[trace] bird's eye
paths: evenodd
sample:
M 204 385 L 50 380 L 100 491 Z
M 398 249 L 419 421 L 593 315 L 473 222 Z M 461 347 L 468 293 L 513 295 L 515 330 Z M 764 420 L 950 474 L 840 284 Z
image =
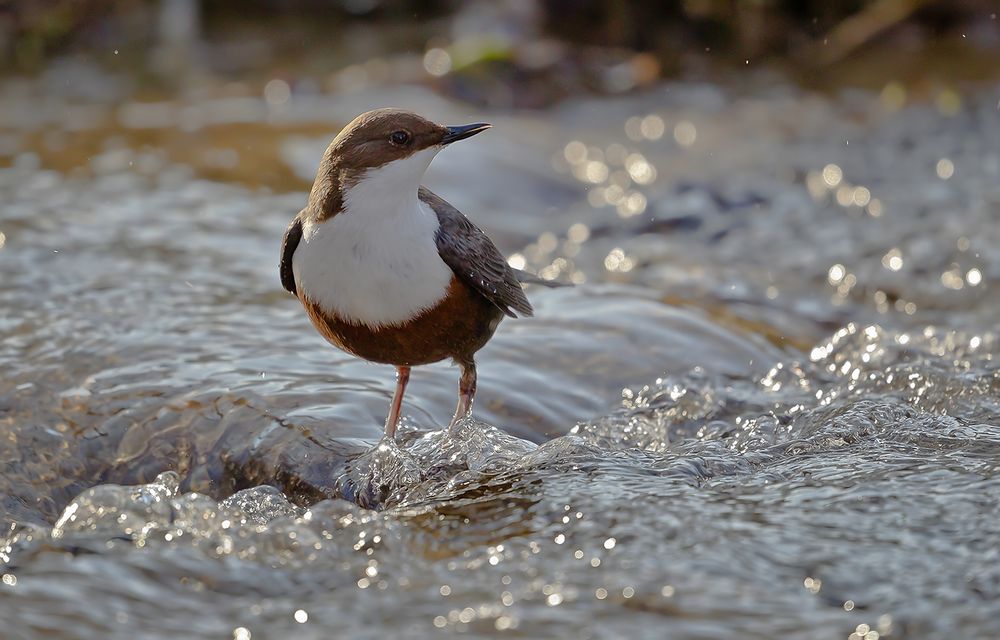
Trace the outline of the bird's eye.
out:
M 389 138 L 392 143 L 398 145 L 403 145 L 407 144 L 410 140 L 410 136 L 407 132 L 402 130 L 398 130 L 390 134 Z

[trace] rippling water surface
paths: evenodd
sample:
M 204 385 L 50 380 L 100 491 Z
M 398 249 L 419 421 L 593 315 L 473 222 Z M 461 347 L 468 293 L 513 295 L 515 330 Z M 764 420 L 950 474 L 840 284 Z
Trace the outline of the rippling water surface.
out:
M 529 290 L 537 317 L 505 323 L 480 357 L 480 390 L 474 419 L 444 431 L 456 393 L 457 371 L 443 363 L 414 371 L 399 443 L 378 442 L 393 382 L 391 369 L 359 362 L 325 345 L 276 278 L 277 244 L 286 223 L 304 202 L 304 187 L 288 194 L 211 178 L 133 137 L 140 106 L 91 107 L 93 119 L 117 118 L 121 130 L 76 169 L 56 172 L 42 160 L 69 137 L 42 108 L 4 117 L 11 165 L 0 170 L 0 425 L 1 619 L 10 638 L 273 638 L 494 636 L 530 637 L 829 638 L 995 637 L 999 629 L 1000 375 L 997 368 L 1000 254 L 1000 139 L 996 91 L 982 90 L 949 102 L 905 106 L 867 92 L 823 98 L 780 85 L 749 95 L 705 85 L 667 85 L 637 97 L 575 102 L 541 114 L 495 115 L 495 131 L 439 156 L 426 183 L 486 227 L 514 263 L 578 284 L 573 289 Z M 375 104 L 407 104 L 443 121 L 488 117 L 414 89 L 305 99 L 244 126 L 266 129 L 280 170 L 307 181 L 336 124 Z M 207 100 L 157 111 L 208 115 L 232 110 Z M 233 164 L 223 151 L 212 162 Z

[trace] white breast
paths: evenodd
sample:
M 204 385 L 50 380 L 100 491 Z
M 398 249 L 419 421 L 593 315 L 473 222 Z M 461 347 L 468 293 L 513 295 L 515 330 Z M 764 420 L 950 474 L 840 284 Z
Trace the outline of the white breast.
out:
M 433 210 L 417 198 L 417 186 L 429 159 L 411 157 L 376 170 L 346 193 L 344 211 L 323 222 L 304 221 L 301 241 L 293 257 L 293 270 L 298 290 L 325 309 L 346 320 L 374 327 L 401 324 L 444 299 L 453 273 L 439 255 L 434 237 L 440 224 Z M 401 189 L 398 181 L 419 168 L 413 184 Z M 422 161 L 423 168 L 410 166 L 393 167 L 414 159 Z

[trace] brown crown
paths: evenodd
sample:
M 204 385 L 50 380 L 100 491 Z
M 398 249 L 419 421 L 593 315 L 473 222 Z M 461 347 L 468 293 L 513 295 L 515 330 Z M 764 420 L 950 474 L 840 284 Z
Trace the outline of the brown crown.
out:
M 325 154 L 343 169 L 365 170 L 381 166 L 389 162 L 407 157 L 418 151 L 440 144 L 448 131 L 447 127 L 432 122 L 412 112 L 391 108 L 383 108 L 370 111 L 360 115 L 347 125 L 334 140 Z

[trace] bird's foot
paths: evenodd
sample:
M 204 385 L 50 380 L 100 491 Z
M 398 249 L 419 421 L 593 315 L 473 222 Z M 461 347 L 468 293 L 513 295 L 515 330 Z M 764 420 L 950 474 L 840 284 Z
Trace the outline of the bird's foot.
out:
M 343 498 L 368 509 L 380 509 L 397 502 L 406 487 L 419 483 L 424 478 L 419 463 L 414 456 L 399 447 L 392 438 L 384 437 L 374 448 L 349 461 L 346 471 L 335 482 L 337 490 Z

